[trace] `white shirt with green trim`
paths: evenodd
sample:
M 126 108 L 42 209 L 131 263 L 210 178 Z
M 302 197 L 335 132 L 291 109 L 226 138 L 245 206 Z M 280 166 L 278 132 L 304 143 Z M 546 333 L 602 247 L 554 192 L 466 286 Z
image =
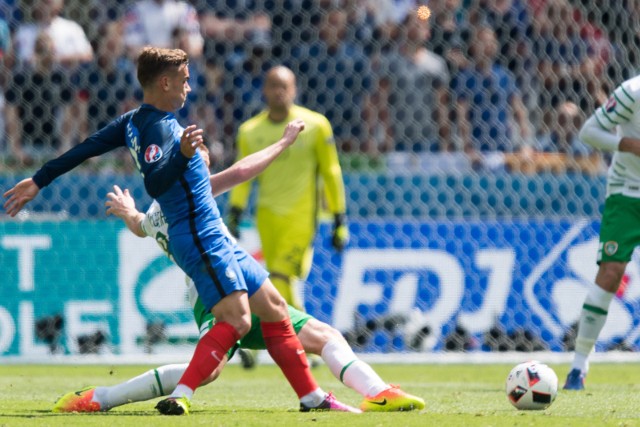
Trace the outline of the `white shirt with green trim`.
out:
M 168 223 L 162 211 L 158 202 L 154 200 L 146 212 L 144 217 L 141 223 L 141 227 L 144 234 L 155 239 L 158 244 L 165 254 L 173 261 L 174 260 L 169 250 L 169 246 Z M 194 308 L 198 295 L 194 282 L 189 277 L 185 275 L 185 281 L 187 288 L 187 295 L 190 306 Z
M 614 90 L 607 102 L 597 109 L 584 125 L 580 134 L 583 141 L 597 148 L 609 150 L 615 150 L 607 176 L 607 196 L 614 194 L 621 194 L 631 197 L 640 198 L 640 157 L 630 153 L 617 151 L 618 144 L 623 137 L 628 137 L 640 139 L 640 75 L 624 82 Z

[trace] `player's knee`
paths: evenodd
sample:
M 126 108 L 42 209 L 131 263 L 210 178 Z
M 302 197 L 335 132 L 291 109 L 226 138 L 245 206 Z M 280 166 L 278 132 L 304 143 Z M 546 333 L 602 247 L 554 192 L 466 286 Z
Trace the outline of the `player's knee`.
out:
M 234 326 L 236 330 L 241 337 L 245 336 L 250 330 L 251 328 L 251 317 L 249 316 L 242 316 L 238 321 L 236 325 Z
M 344 336 L 336 329 L 328 324 L 323 322 L 319 322 L 322 326 L 320 338 L 321 339 L 322 347 L 331 341 L 337 340 L 346 342 Z
M 605 263 L 601 263 L 598 274 L 597 283 L 599 287 L 608 292 L 616 292 L 618 289 L 625 271 L 626 263 L 614 262 L 607 262 Z
M 271 309 L 279 312 L 280 313 L 284 313 L 288 315 L 288 308 L 287 303 L 284 297 L 277 291 L 275 287 L 271 286 L 269 287 L 265 287 L 265 291 L 267 292 L 267 297 L 268 303 Z
M 315 319 L 310 319 L 303 327 L 299 334 L 299 338 L 305 349 L 309 353 L 321 355 L 323 347 L 331 341 L 336 340 L 344 341 L 344 338 L 338 330 L 323 322 L 321 322 Z
M 226 316 L 223 318 L 219 318 L 218 322 L 219 321 L 223 321 L 232 326 L 241 337 L 245 336 L 251 328 L 251 318 L 250 313 L 246 315 L 230 316 Z

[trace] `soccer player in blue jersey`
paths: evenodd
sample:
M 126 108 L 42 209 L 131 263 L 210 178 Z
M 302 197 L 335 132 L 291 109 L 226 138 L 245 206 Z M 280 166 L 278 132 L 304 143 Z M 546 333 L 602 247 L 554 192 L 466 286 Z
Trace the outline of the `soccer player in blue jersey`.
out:
M 128 147 L 141 174 L 148 194 L 158 201 L 169 224 L 170 250 L 177 264 L 194 282 L 201 300 L 218 321 L 198 342 L 191 361 L 171 396 L 159 402 L 156 408 L 165 415 L 188 414 L 193 391 L 214 371 L 230 348 L 251 329 L 251 312 L 262 318 L 261 327 L 267 349 L 299 397 L 301 411 L 322 410 L 361 412 L 340 402 L 318 386 L 310 371 L 305 352 L 292 327 L 285 302 L 268 278 L 268 274 L 254 259 L 226 236 L 217 206 L 212 196 L 208 170 L 201 156 L 195 155 L 203 140 L 202 131 L 195 126 L 181 127 L 172 112 L 182 107 L 190 90 L 187 54 L 181 49 L 143 48 L 138 58 L 138 79 L 143 89 L 144 103 L 138 108 L 126 113 L 58 158 L 48 162 L 31 178 L 25 179 L 4 194 L 7 199 L 3 207 L 10 216 L 15 216 L 25 204 L 36 196 L 41 188 L 87 159 L 122 146 Z

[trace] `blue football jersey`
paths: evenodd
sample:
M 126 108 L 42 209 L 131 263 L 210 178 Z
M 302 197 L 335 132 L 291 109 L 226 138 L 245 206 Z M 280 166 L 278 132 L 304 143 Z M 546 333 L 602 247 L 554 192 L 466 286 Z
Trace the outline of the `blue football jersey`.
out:
M 177 120 L 174 114 L 160 110 L 144 103 L 129 119 L 126 125 L 126 143 L 144 180 L 145 187 L 149 195 L 158 201 L 169 224 L 169 235 L 206 232 L 221 215 L 212 195 L 209 177 L 209 171 L 201 155 L 196 155 L 189 159 L 180 152 L 180 139 L 184 130 Z

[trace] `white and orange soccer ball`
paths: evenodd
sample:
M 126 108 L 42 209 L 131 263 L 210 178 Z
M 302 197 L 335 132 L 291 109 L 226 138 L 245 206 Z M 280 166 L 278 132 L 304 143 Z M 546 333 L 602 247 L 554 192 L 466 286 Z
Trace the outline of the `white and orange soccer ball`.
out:
M 506 391 L 507 397 L 511 404 L 520 410 L 540 410 L 545 409 L 551 405 L 557 396 L 558 384 L 558 378 L 552 368 L 538 361 L 529 361 L 517 365 L 510 372 L 506 380 Z

